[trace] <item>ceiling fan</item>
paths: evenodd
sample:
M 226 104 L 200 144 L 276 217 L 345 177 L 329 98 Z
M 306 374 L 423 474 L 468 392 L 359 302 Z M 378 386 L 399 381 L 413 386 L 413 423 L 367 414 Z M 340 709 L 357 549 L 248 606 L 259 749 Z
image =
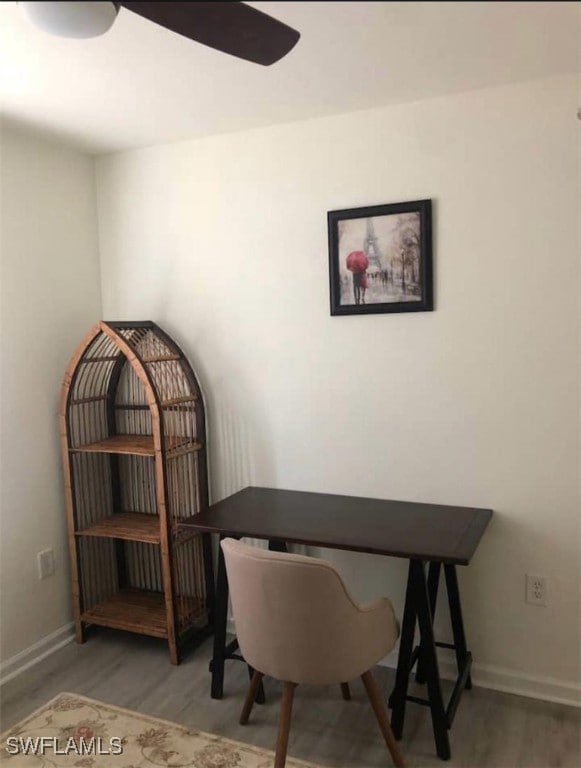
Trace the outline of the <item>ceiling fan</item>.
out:
M 104 2 L 100 0 L 93 2 L 18 2 L 31 22 L 45 31 L 65 37 L 84 38 L 94 37 L 104 33 L 111 27 L 122 7 L 185 37 L 210 47 L 243 59 L 264 65 L 270 65 L 283 57 L 294 47 L 300 36 L 297 31 L 268 15 L 241 2 Z

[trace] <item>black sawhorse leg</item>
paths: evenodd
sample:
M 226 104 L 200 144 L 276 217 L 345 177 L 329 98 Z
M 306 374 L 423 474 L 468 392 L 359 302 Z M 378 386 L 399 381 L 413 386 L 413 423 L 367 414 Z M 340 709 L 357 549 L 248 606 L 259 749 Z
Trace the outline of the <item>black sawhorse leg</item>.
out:
M 227 653 L 226 642 L 226 637 L 228 602 L 229 593 L 225 561 L 221 546 L 219 545 L 214 608 L 214 633 L 213 656 L 209 666 L 212 677 L 211 686 L 211 697 L 215 699 L 221 699 L 223 695 L 224 667 Z M 224 537 L 220 536 L 220 542 Z
M 472 658 L 467 649 L 459 592 L 456 569 L 454 565 L 445 565 L 444 568 L 454 642 L 454 648 L 456 656 L 458 675 L 465 677 L 465 689 L 472 689 L 472 684 L 470 672 Z M 468 667 L 467 672 L 463 671 Z
M 397 738 L 401 738 L 405 713 L 406 700 L 430 706 L 438 757 L 449 760 L 450 750 L 447 731 L 451 727 L 463 690 L 471 687 L 470 673 L 472 660 L 471 654 L 467 651 L 455 565 L 445 564 L 444 569 L 454 644 L 435 642 L 433 630 L 433 618 L 435 610 L 441 569 L 441 563 L 430 562 L 427 581 L 424 564 L 420 561 L 410 561 L 395 687 L 390 698 L 392 710 L 392 727 Z M 436 651 L 437 646 L 455 650 L 458 672 L 458 676 L 447 707 L 444 709 Z M 417 660 L 416 682 L 428 683 L 428 700 L 407 695 L 409 676 Z M 413 649 L 416 617 L 419 625 L 420 645 Z
M 441 568 L 441 562 L 430 562 L 428 570 L 428 591 L 431 614 L 433 620 L 435 613 L 437 601 L 437 597 Z M 416 677 L 415 675 L 416 682 L 422 684 L 426 682 L 425 675 L 422 666 L 422 660 L 418 648 L 416 654 L 417 658 Z M 413 660 L 411 665 L 413 667 Z
M 391 723 L 392 730 L 396 739 L 400 740 L 402 736 L 407 696 L 409 674 L 413 665 L 412 654 L 417 613 L 411 563 L 409 567 L 403 616 L 401 628 L 399 651 L 395 685 L 389 700 L 389 705 L 392 710 Z
M 437 753 L 440 758 L 446 760 L 451 757 L 448 734 L 448 724 L 442 695 L 433 628 L 430 598 L 424 563 L 419 560 L 410 560 L 407 585 L 395 687 L 390 698 L 392 713 L 391 725 L 396 738 L 401 740 L 407 700 L 429 705 L 431 712 L 433 729 Z M 425 700 L 407 695 L 410 672 L 419 654 L 413 649 L 416 618 L 419 626 L 420 636 L 420 648 L 419 652 L 423 673 L 427 682 L 429 699 Z
M 448 648 L 455 651 L 458 673 L 461 677 L 468 662 L 471 666 L 471 655 L 467 650 L 456 570 L 454 565 L 445 564 L 444 570 L 451 622 L 454 642 L 452 644 L 436 642 L 436 646 Z M 428 581 L 428 588 L 432 617 L 435 615 L 437 596 L 440 577 L 441 563 L 432 561 L 429 566 Z M 421 658 L 419 658 L 416 670 L 416 682 L 424 684 L 425 680 L 421 666 Z M 469 669 L 465 681 L 464 689 L 472 689 L 472 684 Z

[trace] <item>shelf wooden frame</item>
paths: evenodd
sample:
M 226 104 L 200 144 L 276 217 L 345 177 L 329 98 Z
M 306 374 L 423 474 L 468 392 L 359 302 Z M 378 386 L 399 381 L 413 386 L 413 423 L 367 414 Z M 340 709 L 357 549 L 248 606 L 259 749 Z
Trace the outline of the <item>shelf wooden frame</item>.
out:
M 213 575 L 210 536 L 179 536 L 177 521 L 208 508 L 208 490 L 204 401 L 199 384 L 181 348 L 153 322 L 100 322 L 91 328 L 71 358 L 61 387 L 60 424 L 76 640 L 84 643 L 87 625 L 94 624 L 146 634 L 167 640 L 171 663 L 178 664 L 184 640 L 199 631 L 206 636 L 213 626 Z
M 68 449 L 73 452 L 83 452 L 138 455 L 155 457 L 156 451 L 154 437 L 150 435 L 121 434 L 112 436 L 96 442 L 85 444 Z M 164 440 L 166 453 L 187 447 L 191 450 L 198 450 L 202 447 L 200 443 L 188 437 L 176 436 L 166 436 Z

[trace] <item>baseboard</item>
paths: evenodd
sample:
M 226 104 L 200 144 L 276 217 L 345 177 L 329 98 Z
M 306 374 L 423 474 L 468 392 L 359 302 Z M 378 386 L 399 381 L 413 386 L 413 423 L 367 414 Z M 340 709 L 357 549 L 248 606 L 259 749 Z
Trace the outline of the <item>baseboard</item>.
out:
M 533 675 L 490 665 L 472 663 L 472 682 L 477 686 L 493 690 L 576 707 L 581 707 L 581 684 L 569 683 L 553 678 Z M 447 654 L 439 655 L 438 661 L 441 678 L 448 680 L 455 680 L 458 675 L 454 658 Z M 383 666 L 395 668 L 397 664 L 397 653 L 392 653 L 379 663 Z
M 63 626 L 23 651 L 6 660 L 0 664 L 0 686 L 7 682 L 44 659 L 62 647 L 71 642 L 74 638 L 74 626 L 72 622 Z
M 525 673 L 489 665 L 473 663 L 472 668 L 472 680 L 475 685 L 484 688 L 545 701 L 563 704 L 581 708 L 581 684 L 569 683 L 551 677 L 533 676 Z M 441 679 L 456 681 L 457 669 L 452 652 L 448 651 L 438 651 L 438 662 Z M 382 660 L 378 665 L 396 669 L 398 656 L 398 645 L 393 652 Z M 227 632 L 235 635 L 235 628 L 233 620 L 230 615 L 227 622 Z
M 525 673 L 494 666 L 475 663 L 472 666 L 472 677 L 474 684 L 481 687 L 521 696 L 573 706 L 581 708 L 581 685 L 562 681 L 554 678 L 530 675 Z M 0 664 L 0 686 L 27 670 L 67 644 L 74 640 L 74 626 L 72 622 L 63 626 L 23 651 Z M 441 678 L 448 680 L 455 680 L 457 674 L 454 658 L 447 654 L 440 654 L 438 660 Z M 380 665 L 396 669 L 397 664 L 397 649 L 381 661 Z M 235 628 L 231 615 L 227 622 L 227 633 L 235 634 Z

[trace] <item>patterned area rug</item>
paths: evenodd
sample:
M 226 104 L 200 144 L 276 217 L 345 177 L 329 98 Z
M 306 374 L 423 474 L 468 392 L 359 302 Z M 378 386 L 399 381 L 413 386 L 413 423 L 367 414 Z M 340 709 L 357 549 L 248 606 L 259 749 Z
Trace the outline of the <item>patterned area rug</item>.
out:
M 273 752 L 181 726 L 97 701 L 76 694 L 62 693 L 1 736 L 0 764 L 9 768 L 150 768 L 154 767 L 171 768 L 272 768 L 274 760 Z M 290 768 L 318 768 L 312 764 L 288 758 L 286 765 Z

